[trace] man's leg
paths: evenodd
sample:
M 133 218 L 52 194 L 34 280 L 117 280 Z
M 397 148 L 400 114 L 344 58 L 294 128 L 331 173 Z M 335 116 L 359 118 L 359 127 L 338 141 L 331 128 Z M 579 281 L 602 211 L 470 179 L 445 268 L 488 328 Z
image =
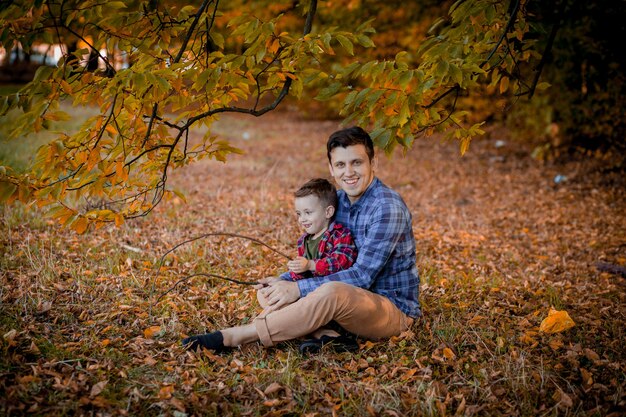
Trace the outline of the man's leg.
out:
M 308 335 L 333 320 L 348 331 L 358 336 L 370 339 L 377 339 L 389 337 L 400 333 L 408 328 L 412 320 L 403 313 L 387 298 L 363 289 L 339 282 L 331 282 L 322 285 L 316 290 L 292 304 L 285 307 L 280 310 L 267 313 L 263 312 L 253 322 L 261 342 L 266 346 L 271 346 L 278 342 Z

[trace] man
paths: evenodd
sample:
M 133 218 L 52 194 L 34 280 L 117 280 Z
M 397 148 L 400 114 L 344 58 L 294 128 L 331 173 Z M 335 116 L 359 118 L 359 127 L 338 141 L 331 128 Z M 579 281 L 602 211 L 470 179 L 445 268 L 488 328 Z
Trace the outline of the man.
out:
M 377 165 L 371 138 L 362 128 L 353 127 L 332 133 L 326 145 L 330 172 L 341 189 L 338 193 L 339 203 L 335 220 L 347 226 L 353 234 L 358 251 L 357 261 L 348 269 L 325 276 L 296 281 L 289 281 L 274 277 L 263 279 L 258 287 L 258 299 L 264 310 L 252 323 L 184 339 L 183 344 L 192 348 L 203 346 L 218 351 L 259 340 L 265 346 L 311 334 L 317 337 L 301 344 L 301 351 L 317 351 L 328 342 L 351 351 L 353 343 L 333 330 L 323 328 L 332 321 L 351 334 L 373 340 L 395 336 L 410 327 L 414 318 L 420 316 L 419 293 L 419 278 L 415 263 L 415 242 L 412 230 L 412 217 L 401 197 L 374 176 Z

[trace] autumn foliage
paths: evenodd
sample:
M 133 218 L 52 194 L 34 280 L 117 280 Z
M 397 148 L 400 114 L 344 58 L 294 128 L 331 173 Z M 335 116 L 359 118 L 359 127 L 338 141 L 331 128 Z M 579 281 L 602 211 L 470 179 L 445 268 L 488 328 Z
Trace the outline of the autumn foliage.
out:
M 162 199 L 176 194 L 167 181 L 170 172 L 206 157 L 223 161 L 237 150 L 228 141 L 217 139 L 211 127 L 221 114 L 234 112 L 260 116 L 275 109 L 287 98 L 305 103 L 315 99 L 334 109 L 349 123 L 367 126 L 379 148 L 391 153 L 396 146 L 408 149 L 419 139 L 441 131 L 459 143 L 461 153 L 467 152 L 472 138 L 483 133 L 485 119 L 502 118 L 501 110 L 512 100 L 537 94 L 550 86 L 539 78 L 552 45 L 540 18 L 553 15 L 539 12 L 529 2 L 472 0 L 451 3 L 427 2 L 411 5 L 393 1 L 377 9 L 366 1 L 301 2 L 269 1 L 250 2 L 205 0 L 196 6 L 182 2 L 132 1 L 91 1 L 13 2 L 0 9 L 0 42 L 11 48 L 19 44 L 26 51 L 38 44 L 65 44 L 65 54 L 55 67 L 41 66 L 32 82 L 15 94 L 2 97 L 0 113 L 18 112 L 8 135 L 14 140 L 29 133 L 55 129 L 56 122 L 73 117 L 63 103 L 71 102 L 75 106 L 97 106 L 98 112 L 74 132 L 61 131 L 37 152 L 31 167 L 23 173 L 5 165 L 0 172 L 0 196 L 3 201 L 21 201 L 47 207 L 51 217 L 79 232 L 108 223 L 121 224 L 127 219 L 148 214 Z M 554 120 L 533 118 L 543 128 L 553 125 Z M 193 131 L 201 132 L 201 139 L 189 140 Z

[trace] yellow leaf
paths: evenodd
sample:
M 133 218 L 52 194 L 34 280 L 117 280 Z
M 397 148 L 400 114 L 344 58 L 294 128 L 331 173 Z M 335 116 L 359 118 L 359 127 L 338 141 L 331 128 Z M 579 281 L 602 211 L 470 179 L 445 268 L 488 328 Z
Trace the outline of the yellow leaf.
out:
M 116 213 L 114 218 L 115 220 L 115 225 L 118 227 L 122 226 L 124 223 L 124 217 L 122 213 Z
M 575 326 L 575 322 L 571 318 L 566 311 L 559 311 L 551 308 L 547 316 L 542 322 L 539 329 L 541 332 L 548 333 L 557 333 L 562 332 L 571 328 Z
M 146 338 L 150 338 L 154 337 L 155 334 L 159 333 L 161 329 L 160 326 L 152 326 L 147 328 L 143 331 L 145 339 Z

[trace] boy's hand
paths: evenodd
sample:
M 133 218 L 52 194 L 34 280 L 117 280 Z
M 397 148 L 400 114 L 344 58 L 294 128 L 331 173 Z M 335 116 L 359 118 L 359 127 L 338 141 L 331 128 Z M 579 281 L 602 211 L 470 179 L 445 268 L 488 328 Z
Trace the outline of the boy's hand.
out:
M 315 270 L 315 263 L 303 257 L 299 256 L 292 260 L 288 261 L 287 265 L 290 271 L 299 274 L 311 270 Z

